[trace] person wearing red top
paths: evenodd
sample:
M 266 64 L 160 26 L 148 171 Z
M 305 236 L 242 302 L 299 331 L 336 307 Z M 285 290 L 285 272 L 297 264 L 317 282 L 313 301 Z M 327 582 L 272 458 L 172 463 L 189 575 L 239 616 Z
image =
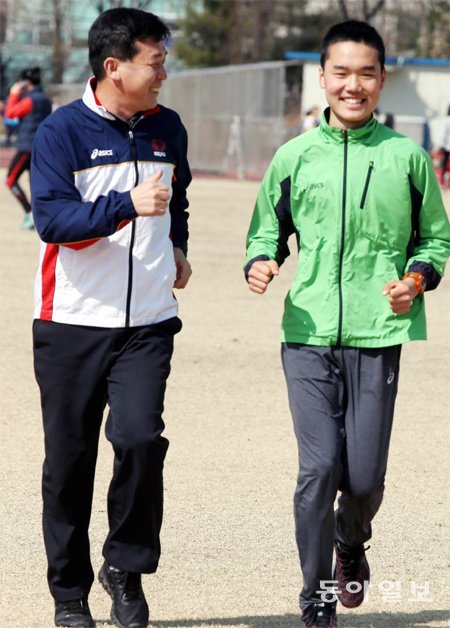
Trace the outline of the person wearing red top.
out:
M 41 74 L 39 66 L 23 70 L 21 74 L 21 80 L 12 85 L 8 98 L 5 110 L 5 118 L 10 119 L 18 118 L 20 122 L 16 145 L 16 151 L 9 165 L 6 183 L 23 208 L 25 215 L 21 228 L 26 230 L 34 228 L 34 224 L 29 200 L 19 183 L 19 179 L 24 172 L 30 169 L 31 149 L 35 133 L 40 123 L 51 113 L 52 107 L 51 102 L 41 87 Z

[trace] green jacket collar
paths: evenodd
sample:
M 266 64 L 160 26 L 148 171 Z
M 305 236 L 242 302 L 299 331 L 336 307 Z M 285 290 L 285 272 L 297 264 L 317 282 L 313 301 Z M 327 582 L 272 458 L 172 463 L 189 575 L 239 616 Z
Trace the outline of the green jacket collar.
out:
M 364 126 L 354 129 L 350 129 L 346 131 L 330 126 L 328 121 L 331 108 L 327 107 L 322 114 L 319 131 L 322 138 L 328 141 L 342 143 L 346 133 L 348 142 L 359 142 L 369 139 L 375 131 L 378 126 L 378 122 L 373 115 L 369 121 Z

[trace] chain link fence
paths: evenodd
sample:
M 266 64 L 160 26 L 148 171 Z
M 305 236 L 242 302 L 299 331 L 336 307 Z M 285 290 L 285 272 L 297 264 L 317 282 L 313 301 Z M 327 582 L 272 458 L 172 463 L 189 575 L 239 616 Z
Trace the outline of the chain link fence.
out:
M 190 70 L 170 75 L 160 94 L 160 103 L 176 110 L 181 116 L 189 135 L 189 158 L 192 169 L 219 174 L 235 175 L 239 178 L 260 178 L 264 172 L 275 151 L 286 139 L 285 109 L 286 101 L 286 62 L 269 62 L 265 63 L 198 70 Z

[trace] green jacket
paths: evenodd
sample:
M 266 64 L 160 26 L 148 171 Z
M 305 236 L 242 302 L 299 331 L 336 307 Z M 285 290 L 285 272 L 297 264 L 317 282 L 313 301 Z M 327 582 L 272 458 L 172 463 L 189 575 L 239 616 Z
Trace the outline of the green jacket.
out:
M 324 346 L 383 347 L 426 338 L 426 321 L 423 295 L 415 298 L 409 314 L 397 315 L 390 310 L 389 299 L 381 293 L 387 281 L 401 278 L 408 269 L 423 272 L 427 279 L 427 289 L 434 289 L 440 281 L 450 250 L 450 227 L 432 164 L 428 154 L 411 140 L 381 125 L 373 117 L 365 126 L 354 130 L 344 131 L 328 126 L 325 113 L 318 128 L 291 140 L 278 150 L 266 173 L 258 196 L 247 239 L 247 268 L 257 259 L 275 259 L 280 265 L 289 254 L 287 241 L 292 232 L 296 234 L 299 250 L 296 274 L 286 298 L 282 329 L 282 341 Z

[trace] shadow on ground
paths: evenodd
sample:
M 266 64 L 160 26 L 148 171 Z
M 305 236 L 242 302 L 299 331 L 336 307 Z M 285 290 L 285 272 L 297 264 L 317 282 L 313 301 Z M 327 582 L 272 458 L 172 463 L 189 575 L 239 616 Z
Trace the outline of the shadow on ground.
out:
M 443 626 L 449 625 L 450 617 L 450 611 L 442 610 L 429 610 L 413 613 L 404 613 L 386 612 L 348 615 L 350 614 L 338 614 L 339 628 L 382 628 L 386 627 L 395 628 L 424 628 L 432 623 L 441 622 Z M 193 628 L 211 626 L 241 626 L 254 628 L 267 627 L 294 627 L 299 628 L 303 625 L 300 619 L 300 615 L 288 614 L 284 615 L 258 616 L 224 617 L 220 617 L 204 619 L 187 619 L 168 621 L 151 621 L 148 628 Z M 97 620 L 97 624 L 114 625 L 109 621 Z

